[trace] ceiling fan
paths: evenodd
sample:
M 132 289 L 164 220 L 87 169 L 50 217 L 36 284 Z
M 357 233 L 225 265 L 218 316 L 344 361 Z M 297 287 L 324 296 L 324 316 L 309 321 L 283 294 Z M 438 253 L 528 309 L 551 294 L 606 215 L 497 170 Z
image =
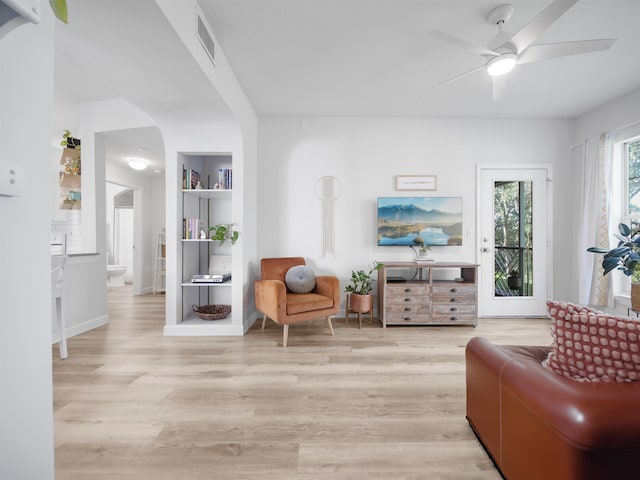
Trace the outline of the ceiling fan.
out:
M 506 87 L 506 74 L 512 70 L 516 65 L 535 62 L 558 57 L 580 54 L 598 51 L 607 50 L 615 43 L 616 39 L 598 39 L 545 44 L 532 44 L 537 38 L 578 0 L 554 0 L 543 10 L 518 32 L 514 34 L 510 34 L 504 31 L 503 26 L 509 21 L 515 8 L 510 4 L 501 5 L 488 12 L 487 21 L 498 27 L 498 32 L 490 41 L 487 47 L 476 46 L 460 38 L 438 30 L 429 31 L 429 36 L 461 48 L 478 54 L 485 58 L 485 63 L 469 71 L 431 87 L 435 89 L 461 79 L 478 71 L 485 70 L 492 77 L 493 85 L 493 101 L 499 100 L 504 95 Z

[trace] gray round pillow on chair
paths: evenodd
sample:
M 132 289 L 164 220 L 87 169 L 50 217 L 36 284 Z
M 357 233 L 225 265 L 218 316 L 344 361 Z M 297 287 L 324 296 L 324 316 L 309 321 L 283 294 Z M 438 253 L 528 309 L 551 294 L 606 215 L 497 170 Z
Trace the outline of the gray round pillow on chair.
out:
M 290 268 L 285 275 L 285 282 L 289 290 L 294 293 L 309 293 L 314 289 L 316 284 L 315 275 L 312 269 L 305 265 L 298 265 Z

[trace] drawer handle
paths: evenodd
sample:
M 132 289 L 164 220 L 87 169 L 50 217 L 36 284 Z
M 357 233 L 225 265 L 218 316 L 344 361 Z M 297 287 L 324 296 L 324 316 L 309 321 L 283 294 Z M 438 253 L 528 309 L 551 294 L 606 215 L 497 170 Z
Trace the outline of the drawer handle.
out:
M 458 310 L 457 307 L 451 307 L 450 310 L 452 312 L 456 312 Z
M 451 287 L 450 292 L 455 293 L 458 291 L 457 288 L 452 288 Z
M 456 321 L 459 319 L 455 316 L 451 317 L 450 316 L 450 320 L 452 321 Z
M 410 307 L 406 307 L 405 306 L 404 311 L 408 312 L 412 311 L 412 308 Z
M 410 302 L 413 300 L 410 298 L 405 298 L 404 301 L 406 302 Z
M 411 321 L 411 317 L 403 317 L 403 320 L 406 321 Z
M 450 302 L 457 302 L 458 300 L 456 298 L 452 298 L 451 297 Z
M 413 290 L 410 288 L 405 288 L 404 291 L 405 293 L 409 293 Z

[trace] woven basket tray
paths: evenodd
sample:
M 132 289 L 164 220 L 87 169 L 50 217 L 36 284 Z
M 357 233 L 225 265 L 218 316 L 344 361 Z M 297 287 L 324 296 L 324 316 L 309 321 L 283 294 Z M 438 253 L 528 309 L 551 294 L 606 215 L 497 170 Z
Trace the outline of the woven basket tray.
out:
M 217 320 L 225 318 L 231 311 L 231 305 L 207 305 L 201 306 L 193 305 L 192 308 L 195 315 L 202 319 L 207 320 Z

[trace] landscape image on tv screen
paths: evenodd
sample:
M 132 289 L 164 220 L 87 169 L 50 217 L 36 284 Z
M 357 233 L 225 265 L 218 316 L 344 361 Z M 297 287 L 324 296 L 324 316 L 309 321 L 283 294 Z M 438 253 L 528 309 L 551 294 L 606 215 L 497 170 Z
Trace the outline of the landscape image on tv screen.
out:
M 462 245 L 462 197 L 379 197 L 377 204 L 377 233 L 379 246 L 410 246 L 422 243 L 431 246 L 457 246 Z

